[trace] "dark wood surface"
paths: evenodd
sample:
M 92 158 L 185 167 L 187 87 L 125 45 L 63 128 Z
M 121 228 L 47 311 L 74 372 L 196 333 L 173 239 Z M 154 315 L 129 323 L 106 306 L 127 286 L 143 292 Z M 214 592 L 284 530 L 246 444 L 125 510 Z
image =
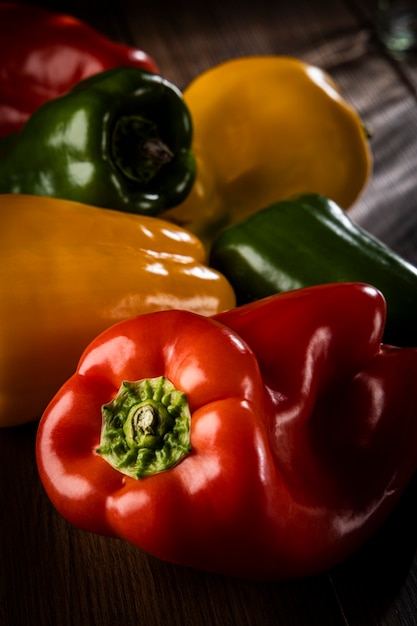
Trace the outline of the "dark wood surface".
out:
M 37 474 L 34 446 L 37 424 L 0 430 L 0 626 L 102 626 L 125 625 L 286 626 L 409 626 L 417 624 L 417 481 L 412 482 L 398 507 L 377 534 L 359 552 L 333 570 L 308 579 L 279 584 L 244 581 L 174 566 L 149 556 L 122 541 L 88 534 L 71 526 L 57 514 L 44 493 Z M 61 1 L 37 3 L 77 15 L 113 39 L 136 45 L 154 56 L 162 73 L 183 89 L 196 74 L 223 60 L 243 55 L 269 53 L 294 55 L 325 68 L 338 83 L 346 99 L 358 110 L 372 133 L 374 168 L 372 179 L 350 213 L 353 218 L 415 264 L 417 260 L 417 65 L 416 59 L 393 59 L 379 46 L 374 33 L 376 1 L 326 0 L 317 3 L 300 0 L 240 2 L 236 0 L 153 0 Z

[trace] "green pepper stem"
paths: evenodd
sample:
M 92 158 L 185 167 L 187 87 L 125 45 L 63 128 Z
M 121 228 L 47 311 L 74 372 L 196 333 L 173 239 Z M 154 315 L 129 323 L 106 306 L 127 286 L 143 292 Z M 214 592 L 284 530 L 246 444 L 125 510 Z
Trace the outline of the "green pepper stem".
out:
M 122 174 L 129 179 L 141 185 L 146 185 L 157 175 L 160 169 L 174 158 L 174 154 L 159 136 L 158 126 L 153 122 L 139 116 L 123 116 L 118 119 L 114 126 L 111 141 L 111 151 L 113 162 Z
M 112 467 L 136 479 L 164 471 L 177 464 L 191 451 L 190 438 L 190 413 L 185 394 L 176 389 L 169 380 L 162 376 L 133 382 L 124 381 L 114 399 L 102 407 L 103 420 L 100 445 L 97 451 Z

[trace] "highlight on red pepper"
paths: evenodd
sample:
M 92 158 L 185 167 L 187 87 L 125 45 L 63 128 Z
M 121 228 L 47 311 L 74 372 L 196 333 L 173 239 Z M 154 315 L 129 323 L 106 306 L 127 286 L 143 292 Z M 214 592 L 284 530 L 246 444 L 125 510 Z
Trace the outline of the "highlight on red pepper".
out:
M 378 289 L 361 283 L 340 283 L 312 287 L 274 296 L 207 318 L 185 311 L 162 311 L 132 318 L 105 331 L 87 347 L 73 376 L 66 382 L 45 411 L 38 429 L 36 452 L 40 478 L 51 501 L 61 515 L 81 529 L 126 540 L 150 554 L 173 563 L 244 578 L 267 580 L 282 580 L 314 574 L 335 565 L 358 549 L 382 523 L 399 499 L 417 466 L 417 349 L 381 345 L 386 303 Z
M 97 31 L 87 24 L 73 16 L 54 12 L 38 6 L 17 2 L 0 2 L 0 138 L 19 130 L 34 111 L 44 103 L 65 93 L 80 81 L 89 76 L 114 67 L 131 66 L 157 73 L 158 68 L 154 60 L 144 51 L 112 40 Z

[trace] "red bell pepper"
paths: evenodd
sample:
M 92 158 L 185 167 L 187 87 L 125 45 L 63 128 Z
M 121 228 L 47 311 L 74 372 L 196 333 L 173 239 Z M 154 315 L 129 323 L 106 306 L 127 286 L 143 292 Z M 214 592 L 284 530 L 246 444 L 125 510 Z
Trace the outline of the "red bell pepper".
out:
M 29 116 L 44 102 L 62 95 L 82 79 L 110 68 L 120 66 L 131 66 L 157 73 L 158 69 L 153 59 L 143 51 L 111 40 L 76 18 L 71 16 L 52 12 L 40 7 L 14 2 L 1 2 L 0 10 L 0 137 L 8 135 L 20 129 Z
M 388 347 L 380 343 L 385 320 L 385 300 L 376 288 L 356 283 L 340 283 L 285 293 L 208 318 L 184 311 L 165 311 L 147 314 L 118 324 L 101 334 L 85 351 L 78 368 L 49 405 L 40 422 L 37 440 L 37 461 L 41 480 L 55 508 L 73 524 L 92 532 L 121 537 L 153 555 L 175 563 L 245 578 L 260 579 L 286 579 L 313 574 L 335 565 L 364 543 L 394 508 L 417 466 L 417 349 Z

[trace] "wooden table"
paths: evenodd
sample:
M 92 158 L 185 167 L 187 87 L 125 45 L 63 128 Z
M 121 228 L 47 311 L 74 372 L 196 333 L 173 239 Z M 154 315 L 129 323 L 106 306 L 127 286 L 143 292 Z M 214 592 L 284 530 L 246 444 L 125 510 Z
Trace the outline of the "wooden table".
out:
M 343 626 L 406 626 L 417 625 L 417 482 L 411 484 L 400 504 L 382 528 L 358 553 L 331 571 L 309 579 L 278 584 L 243 581 L 179 567 L 155 559 L 120 540 L 107 539 L 75 529 L 56 513 L 46 496 L 38 478 L 34 453 L 36 423 L 0 431 L 0 625 L 5 626 L 160 626 L 269 626 Z M 318 3 L 299 0 L 241 2 L 237 0 L 181 0 L 144 0 L 71 1 L 40 3 L 80 17 L 110 37 L 141 47 L 155 58 L 163 74 L 183 89 L 196 74 L 223 60 L 243 55 L 268 53 L 293 55 L 318 65 L 328 71 L 371 130 L 374 165 L 373 178 L 353 208 L 352 217 L 412 262 L 417 264 L 417 60 L 391 58 L 379 45 L 374 35 L 375 0 L 322 0 Z

